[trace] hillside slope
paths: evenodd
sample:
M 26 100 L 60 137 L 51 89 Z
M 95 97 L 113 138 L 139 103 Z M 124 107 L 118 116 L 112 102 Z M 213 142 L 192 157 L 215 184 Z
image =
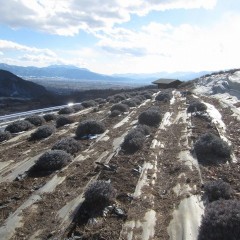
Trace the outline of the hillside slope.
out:
M 2 70 L 0 70 L 0 97 L 9 97 L 30 98 L 38 98 L 48 93 L 46 89 L 44 87 L 32 82 L 24 80 L 21 78 L 8 71 Z
M 240 123 L 231 108 L 224 106 L 211 95 L 206 96 L 199 94 L 188 95 L 181 91 L 172 89 L 165 94 L 170 96 L 169 100 L 160 101 L 155 91 L 134 92 L 130 95 L 119 94 L 98 105 L 77 111 L 68 115 L 74 122 L 56 128 L 55 132 L 50 136 L 41 140 L 31 141 L 30 136 L 34 129 L 14 135 L 9 139 L 0 144 L 0 153 L 2 157 L 0 164 L 0 200 L 2 204 L 0 210 L 0 239 L 71 239 L 152 240 L 197 240 L 201 223 L 202 216 L 209 203 L 205 195 L 203 187 L 207 182 L 215 180 L 222 180 L 228 183 L 232 189 L 231 199 L 240 200 L 240 149 L 240 132 L 235 130 L 240 128 Z M 54 146 L 56 142 L 65 137 L 73 137 L 81 146 L 81 150 L 72 156 L 71 160 L 60 170 L 30 175 L 29 171 L 39 157 Z M 199 137 L 206 133 L 210 133 L 227 142 L 231 148 L 231 155 L 225 156 L 219 161 L 218 150 L 210 154 L 212 165 L 205 162 L 197 155 L 194 147 Z M 162 118 L 160 123 L 149 127 L 149 132 L 144 136 L 140 133 L 136 134 L 135 144 L 139 147 L 137 151 L 129 153 L 124 150 L 122 143 L 129 132 L 141 128 L 139 115 L 148 110 L 160 113 Z M 99 180 L 106 181 L 116 190 L 116 195 L 104 209 L 100 208 L 101 202 L 94 204 L 86 201 L 85 194 L 90 185 Z M 94 119 L 105 125 L 106 129 L 102 134 L 77 139 L 76 133 L 79 125 L 89 118 Z M 138 99 L 138 104 L 116 117 L 110 116 L 110 111 L 114 104 L 114 100 Z M 192 113 L 187 112 L 189 105 L 197 101 L 205 104 L 206 110 Z M 104 196 L 108 196 L 108 188 L 102 190 Z M 55 119 L 46 125 L 57 125 Z M 225 237 L 216 239 L 238 239 Z M 234 227 L 230 230 L 227 234 L 231 234 Z M 151 121 L 154 116 L 146 118 Z M 144 97 L 151 95 L 152 99 Z M 239 213 L 235 218 L 240 219 Z M 96 191 L 92 191 L 93 198 Z M 224 219 L 225 225 L 228 219 Z M 227 218 L 231 211 L 226 214 Z

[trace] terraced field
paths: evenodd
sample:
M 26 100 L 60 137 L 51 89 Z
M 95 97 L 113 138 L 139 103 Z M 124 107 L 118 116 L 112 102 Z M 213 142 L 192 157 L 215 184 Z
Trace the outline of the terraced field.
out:
M 239 200 L 240 196 L 239 135 L 239 121 L 233 110 L 214 98 L 199 96 L 171 89 L 170 100 L 159 101 L 155 99 L 159 92 L 150 92 L 152 99 L 142 98 L 141 103 L 116 117 L 110 117 L 110 110 L 115 103 L 107 102 L 96 107 L 86 108 L 69 115 L 73 119 L 73 123 L 60 127 L 49 137 L 42 140 L 30 141 L 29 138 L 34 129 L 17 134 L 0 144 L 0 224 L 0 239 L 67 239 L 150 240 L 154 239 L 193 240 L 198 238 L 199 228 L 204 210 L 208 202 L 204 194 L 203 185 L 209 181 L 221 179 L 230 184 L 233 190 L 231 198 Z M 51 149 L 58 140 L 64 137 L 76 137 L 75 133 L 79 123 L 88 119 L 94 119 L 104 124 L 106 128 L 104 132 L 89 138 L 75 138 L 81 145 L 81 150 L 73 156 L 71 162 L 59 170 L 46 174 L 29 174 L 29 170 L 43 153 Z M 214 134 L 228 143 L 231 147 L 231 155 L 225 158 L 222 164 L 205 164 L 199 160 L 194 149 L 194 145 L 201 135 L 209 132 Z M 128 133 L 139 125 L 138 118 L 141 113 L 152 108 L 161 114 L 161 123 L 150 127 L 150 132 L 144 139 L 143 145 L 136 151 L 130 153 L 124 150 L 122 144 Z M 117 192 L 108 205 L 101 209 L 98 205 L 88 204 L 85 200 L 85 191 L 95 182 L 101 180 L 108 182 Z M 196 100 L 205 104 L 207 109 L 202 112 L 198 111 L 191 113 L 187 112 L 189 105 Z M 137 96 L 143 96 L 142 92 L 137 92 Z M 45 123 L 52 125 L 55 121 Z

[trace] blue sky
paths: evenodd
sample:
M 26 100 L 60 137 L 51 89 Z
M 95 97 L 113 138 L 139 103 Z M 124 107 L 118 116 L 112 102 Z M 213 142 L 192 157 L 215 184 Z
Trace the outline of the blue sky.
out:
M 240 51 L 240 0 L 123 0 L 0 0 L 1 5 L 0 12 L 0 62 L 23 66 L 47 66 L 53 64 L 69 64 L 90 69 L 96 72 L 108 74 L 119 73 L 149 73 L 165 71 L 171 72 L 180 71 L 187 71 L 220 70 L 240 67 L 239 61 Z

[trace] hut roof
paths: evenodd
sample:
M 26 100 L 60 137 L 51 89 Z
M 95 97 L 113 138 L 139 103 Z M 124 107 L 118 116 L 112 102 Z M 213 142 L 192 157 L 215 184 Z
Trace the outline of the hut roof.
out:
M 165 84 L 169 84 L 176 81 L 180 81 L 177 79 L 169 79 L 161 78 L 151 83 L 155 84 L 159 84 L 161 83 Z

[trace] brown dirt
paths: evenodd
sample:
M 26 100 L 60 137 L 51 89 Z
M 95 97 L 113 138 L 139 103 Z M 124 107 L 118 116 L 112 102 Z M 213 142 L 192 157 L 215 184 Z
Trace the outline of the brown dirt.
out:
M 13 212 L 40 187 L 49 181 L 54 175 L 66 177 L 65 181 L 58 185 L 53 192 L 41 194 L 41 200 L 23 211 L 23 226 L 17 229 L 13 239 L 29 239 L 37 230 L 41 230 L 38 235 L 40 239 L 69 239 L 74 236 L 80 236 L 84 239 L 118 240 L 124 223 L 132 219 L 142 219 L 147 210 L 152 209 L 156 211 L 157 217 L 154 239 L 169 240 L 167 229 L 172 218 L 172 213 L 177 207 L 182 199 L 188 197 L 189 193 L 178 196 L 172 189 L 178 184 L 188 184 L 193 190 L 189 194 L 202 194 L 202 184 L 196 169 L 191 169 L 179 160 L 179 154 L 184 148 L 182 136 L 189 125 L 180 120 L 175 122 L 165 129 L 151 128 L 151 135 L 147 137 L 143 148 L 133 154 L 125 154 L 121 150 L 117 155 L 112 146 L 113 140 L 119 137 L 134 126 L 129 124 L 143 111 L 153 105 L 159 106 L 163 114 L 168 111 L 172 113 L 171 119 L 175 119 L 181 110 L 186 111 L 187 105 L 185 99 L 179 99 L 172 106 L 167 103 L 149 102 L 138 109 L 134 109 L 129 121 L 116 129 L 112 127 L 126 116 L 107 118 L 108 105 L 103 113 L 95 112 L 81 116 L 81 120 L 91 117 L 103 121 L 109 130 L 107 134 L 110 138 L 105 141 L 80 140 L 83 146 L 81 153 L 85 159 L 81 161 L 75 161 L 66 168 L 56 173 L 39 178 L 25 178 L 21 181 L 16 181 L 0 184 L 0 223 L 4 222 L 11 212 Z M 60 227 L 61 220 L 57 216 L 57 212 L 69 202 L 83 193 L 86 186 L 93 177 L 103 180 L 111 180 L 112 185 L 117 191 L 117 196 L 113 204 L 124 211 L 126 215 L 121 217 L 111 212 L 102 217 L 102 210 L 94 215 L 96 222 L 92 225 L 89 220 L 88 205 L 84 202 L 74 217 L 73 222 L 68 226 Z M 240 155 L 239 144 L 240 131 L 236 131 L 240 124 L 236 117 L 232 116 L 231 109 L 221 107 L 218 101 L 208 98 L 203 100 L 214 105 L 221 113 L 227 128 L 227 138 L 232 141 L 234 153 L 239 163 L 222 164 L 217 166 L 200 166 L 203 182 L 220 178 L 230 183 L 234 191 L 234 198 L 240 199 L 240 168 L 239 159 Z M 27 141 L 27 137 L 21 138 L 22 143 L 11 148 L 11 144 L 5 143 L 0 146 L 0 152 L 4 157 L 2 161 L 14 160 L 14 162 L 19 162 L 26 158 L 22 153 L 31 149 L 27 156 L 34 156 L 53 145 L 59 138 L 57 134 L 44 141 L 37 143 Z M 132 169 L 141 166 L 155 154 L 157 156 L 157 173 L 154 185 L 143 187 L 141 197 L 132 198 L 140 175 Z M 188 140 L 192 145 L 200 135 L 208 131 L 218 134 L 216 126 L 204 118 L 191 116 L 191 135 Z M 113 153 L 110 164 L 117 166 L 116 172 L 105 170 L 95 163 L 103 152 L 107 155 L 100 161 L 103 162 Z M 158 147 L 154 149 L 149 149 L 154 138 L 163 144 L 164 148 Z M 71 129 L 67 126 L 57 130 L 67 129 L 61 137 L 74 133 L 76 126 Z M 147 177 L 151 180 L 153 172 L 150 168 Z M 148 200 L 150 195 L 154 197 L 154 203 Z

